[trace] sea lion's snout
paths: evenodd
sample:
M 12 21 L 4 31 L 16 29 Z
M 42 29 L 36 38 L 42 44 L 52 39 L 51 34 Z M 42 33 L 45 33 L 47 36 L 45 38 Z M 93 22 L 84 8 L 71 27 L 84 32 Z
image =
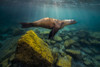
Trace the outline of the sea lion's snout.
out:
M 71 19 L 70 22 L 71 24 L 75 24 L 77 22 L 75 20 Z
M 77 22 L 73 19 L 69 19 L 71 20 L 64 20 L 64 21 L 66 25 L 75 24 Z

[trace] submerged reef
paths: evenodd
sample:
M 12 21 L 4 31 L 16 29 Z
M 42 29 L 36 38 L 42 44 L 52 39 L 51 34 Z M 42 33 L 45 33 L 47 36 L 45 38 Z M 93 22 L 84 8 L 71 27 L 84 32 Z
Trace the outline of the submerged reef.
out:
M 21 31 L 20 27 L 19 29 L 14 28 L 16 29 L 16 30 L 9 33 L 6 35 L 10 35 L 5 38 L 0 40 L 0 51 L 2 54 L 0 56 L 0 67 L 33 67 L 33 66 L 36 67 L 100 67 L 100 36 L 100 32 L 96 32 L 81 30 L 73 30 L 69 31 L 63 30 L 58 33 L 53 39 L 48 39 L 48 37 L 50 30 L 44 29 L 35 28 L 32 30 L 28 31 L 23 35 L 22 35 L 25 31 L 26 30 L 21 30 L 23 31 L 18 33 L 18 31 Z M 12 36 L 9 38 L 7 37 Z M 4 35 L 3 36 L 4 38 Z

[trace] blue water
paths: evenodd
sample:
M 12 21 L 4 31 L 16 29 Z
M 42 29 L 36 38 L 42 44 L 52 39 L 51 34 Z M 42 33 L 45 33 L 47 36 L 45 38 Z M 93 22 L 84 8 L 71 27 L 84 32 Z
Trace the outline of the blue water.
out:
M 80 29 L 80 27 L 84 29 L 84 28 L 88 30 L 96 31 L 100 31 L 100 6 L 99 4 L 93 4 L 89 5 L 87 4 L 83 5 L 85 4 L 79 5 L 73 5 L 69 4 L 65 6 L 51 5 L 44 4 L 39 6 L 39 5 L 30 4 L 29 2 L 29 4 L 25 3 L 26 4 L 18 4 L 2 5 L 0 7 L 0 23 L 1 23 L 0 25 L 7 26 L 5 25 L 10 26 L 11 26 L 16 24 L 20 22 L 32 22 L 40 19 L 46 17 L 48 17 L 62 20 L 67 19 L 75 19 L 77 21 L 77 25 L 73 25 L 76 27 L 79 27 Z

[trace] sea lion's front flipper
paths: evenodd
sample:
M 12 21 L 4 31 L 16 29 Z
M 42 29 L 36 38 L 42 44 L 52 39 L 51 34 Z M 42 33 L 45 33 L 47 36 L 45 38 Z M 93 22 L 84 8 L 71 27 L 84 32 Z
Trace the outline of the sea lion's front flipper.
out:
M 58 32 L 59 28 L 55 27 L 54 27 L 49 34 L 49 39 L 53 38 L 56 33 Z

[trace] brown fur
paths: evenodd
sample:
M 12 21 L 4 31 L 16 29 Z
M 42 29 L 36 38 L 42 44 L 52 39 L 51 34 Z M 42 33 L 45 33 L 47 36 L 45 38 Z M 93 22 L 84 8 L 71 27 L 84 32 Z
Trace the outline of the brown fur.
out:
M 44 18 L 42 19 L 41 19 L 37 21 L 30 23 L 20 23 L 22 24 L 22 28 L 35 27 L 41 27 L 45 28 L 52 29 L 52 30 L 49 35 L 49 38 L 53 37 L 58 31 L 60 29 L 67 25 L 73 24 L 77 22 L 73 20 L 65 20 L 67 21 L 63 20 L 59 20 L 51 18 Z

